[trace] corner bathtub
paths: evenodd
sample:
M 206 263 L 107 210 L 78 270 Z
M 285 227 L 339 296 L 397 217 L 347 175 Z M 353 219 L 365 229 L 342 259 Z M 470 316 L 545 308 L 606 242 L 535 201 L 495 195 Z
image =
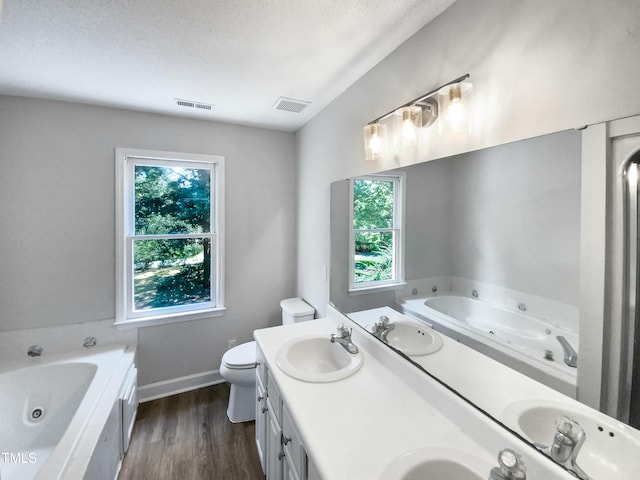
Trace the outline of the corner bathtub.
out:
M 102 428 L 120 391 L 120 387 L 133 362 L 133 353 L 121 348 L 96 350 L 84 355 L 47 355 L 46 350 L 40 358 L 26 358 L 3 366 L 0 373 L 0 480 L 17 480 L 79 478 L 84 474 L 79 467 L 83 462 L 85 468 L 98 440 Z
M 517 310 L 513 310 L 471 298 L 452 293 L 429 297 L 407 297 L 399 300 L 398 304 L 403 312 L 428 324 L 436 330 L 552 387 L 574 398 L 576 394 L 576 369 L 564 364 L 564 352 L 556 337 L 564 336 L 576 352 L 578 351 L 578 338 L 576 333 L 559 327 L 543 320 L 532 317 Z M 545 359 L 545 350 L 553 351 L 553 360 Z

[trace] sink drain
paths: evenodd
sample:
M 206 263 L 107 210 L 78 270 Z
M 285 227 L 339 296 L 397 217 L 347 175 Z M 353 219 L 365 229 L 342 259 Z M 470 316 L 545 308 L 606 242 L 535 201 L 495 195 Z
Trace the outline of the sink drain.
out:
M 31 412 L 30 416 L 32 420 L 40 420 L 44 413 L 44 410 L 41 408 L 36 408 Z

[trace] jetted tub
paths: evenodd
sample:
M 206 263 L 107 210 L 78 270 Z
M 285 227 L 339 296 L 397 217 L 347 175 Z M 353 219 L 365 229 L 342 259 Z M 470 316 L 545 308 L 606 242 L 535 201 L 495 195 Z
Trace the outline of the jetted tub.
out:
M 399 300 L 398 304 L 403 312 L 425 322 L 438 331 L 544 383 L 574 398 L 576 394 L 576 369 L 565 364 L 564 359 L 564 352 L 556 336 L 564 336 L 574 350 L 578 351 L 578 337 L 576 333 L 528 315 L 518 310 L 503 307 L 460 295 L 452 293 L 428 297 L 407 297 Z M 550 351 L 553 359 L 548 359 Z
M 123 384 L 135 371 L 133 364 L 133 352 L 122 348 L 96 349 L 87 355 L 43 355 L 37 358 L 26 358 L 1 367 L 0 372 L 0 479 L 5 480 L 15 480 L 83 478 L 99 440 L 103 440 L 103 428 L 115 410 L 114 405 L 120 398 Z

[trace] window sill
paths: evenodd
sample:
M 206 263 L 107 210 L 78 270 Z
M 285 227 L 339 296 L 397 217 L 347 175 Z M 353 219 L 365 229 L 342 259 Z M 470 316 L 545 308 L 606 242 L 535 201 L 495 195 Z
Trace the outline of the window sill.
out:
M 355 296 L 375 293 L 389 291 L 399 289 L 407 285 L 407 282 L 401 282 L 385 285 L 365 287 L 355 289 L 351 289 L 347 292 L 349 296 Z
M 169 315 L 162 315 L 139 318 L 127 319 L 114 322 L 114 326 L 119 330 L 127 330 L 137 328 L 162 325 L 202 319 L 207 318 L 222 316 L 227 309 L 225 307 L 221 307 L 191 312 L 177 313 Z

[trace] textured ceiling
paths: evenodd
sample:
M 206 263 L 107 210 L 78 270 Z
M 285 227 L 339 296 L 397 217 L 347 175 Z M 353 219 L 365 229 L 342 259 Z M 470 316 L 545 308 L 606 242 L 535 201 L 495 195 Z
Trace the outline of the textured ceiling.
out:
M 454 0 L 50 0 L 0 0 L 0 94 L 49 98 L 260 126 L 292 131 L 301 126 L 388 54 L 451 4 Z M 312 102 L 300 113 L 277 110 L 272 107 L 280 96 Z M 210 112 L 176 106 L 174 98 L 192 100 L 215 105 Z

